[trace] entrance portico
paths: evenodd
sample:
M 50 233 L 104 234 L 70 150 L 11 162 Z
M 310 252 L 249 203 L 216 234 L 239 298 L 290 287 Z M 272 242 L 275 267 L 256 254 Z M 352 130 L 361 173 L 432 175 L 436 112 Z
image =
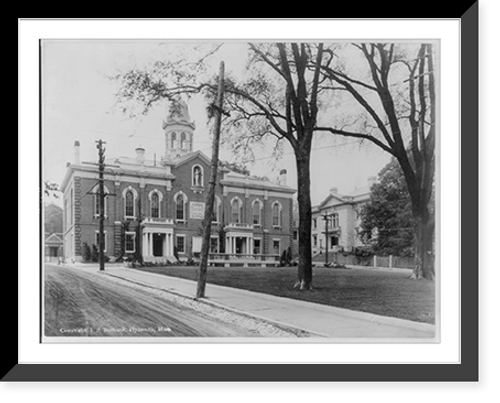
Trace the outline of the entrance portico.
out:
M 162 258 L 171 260 L 174 255 L 174 235 L 173 226 L 165 224 L 174 224 L 172 223 L 168 223 L 166 219 L 160 223 L 159 221 L 151 221 L 146 219 L 143 223 L 142 234 L 142 253 L 144 261 L 152 261 L 159 260 Z
M 253 254 L 253 225 L 245 224 L 241 224 L 229 223 L 225 228 L 225 249 L 226 253 L 231 254 L 243 254 L 241 255 Z
M 230 234 L 226 235 L 226 241 L 225 239 L 226 245 L 226 253 L 233 254 L 244 254 L 244 255 L 253 253 L 253 234 L 242 233 L 238 234 Z

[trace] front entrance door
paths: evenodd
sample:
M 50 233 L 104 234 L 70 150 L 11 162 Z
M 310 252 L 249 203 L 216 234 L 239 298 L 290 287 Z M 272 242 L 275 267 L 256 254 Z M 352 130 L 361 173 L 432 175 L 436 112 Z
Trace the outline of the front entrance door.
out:
M 163 255 L 163 247 L 165 234 L 161 234 L 155 233 L 153 235 L 153 256 L 158 257 L 164 256 Z
M 235 240 L 236 246 L 236 254 L 242 254 L 245 252 L 243 251 L 244 245 L 244 239 L 241 237 L 236 237 L 236 242 Z

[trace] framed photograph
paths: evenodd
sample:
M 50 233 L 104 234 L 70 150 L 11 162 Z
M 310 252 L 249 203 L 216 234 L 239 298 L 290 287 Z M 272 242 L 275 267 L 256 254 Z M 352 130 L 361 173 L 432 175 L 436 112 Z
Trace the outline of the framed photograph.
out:
M 20 258 L 18 278 L 19 316 L 18 352 L 2 375 L 4 381 L 282 381 L 286 382 L 381 381 L 478 381 L 478 159 L 478 105 L 478 2 L 454 18 L 362 19 L 20 19 Z M 460 159 L 465 148 L 469 158 Z

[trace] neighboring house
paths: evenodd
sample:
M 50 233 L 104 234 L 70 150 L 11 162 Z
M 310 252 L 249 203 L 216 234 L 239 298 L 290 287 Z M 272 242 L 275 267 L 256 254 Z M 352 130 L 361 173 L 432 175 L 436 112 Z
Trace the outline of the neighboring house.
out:
M 63 257 L 63 234 L 59 233 L 54 233 L 50 234 L 46 233 L 45 236 L 45 259 L 48 261 L 57 261 L 59 257 Z
M 323 253 L 328 248 L 329 251 L 352 251 L 354 247 L 363 246 L 358 236 L 361 222 L 360 210 L 363 205 L 369 201 L 370 197 L 370 187 L 375 181 L 375 177 L 369 177 L 368 186 L 355 190 L 349 194 L 343 195 L 339 194 L 337 188 L 332 188 L 326 198 L 319 205 L 312 207 L 312 248 L 313 254 Z M 326 231 L 326 217 L 328 220 L 328 234 Z
M 195 123 L 191 120 L 186 102 L 180 101 L 171 104 L 167 118 L 163 123 L 165 153 L 160 162 L 145 160 L 145 148 L 137 147 L 135 158 L 119 158 L 105 161 L 104 178 L 105 199 L 104 210 L 105 219 L 104 228 L 105 254 L 113 258 L 134 254 L 139 247 L 145 261 L 173 260 L 175 250 L 181 259 L 197 256 L 201 250 L 203 220 L 210 173 L 210 159 L 200 151 L 192 151 Z M 211 253 L 222 253 L 242 255 L 279 255 L 291 243 L 292 197 L 296 190 L 286 186 L 286 170 L 281 171 L 278 183 L 257 179 L 233 172 L 226 168 L 220 168 L 218 172 L 210 249 Z M 98 163 L 80 161 L 80 143 L 75 141 L 75 161 L 68 165 L 66 175 L 61 186 L 64 196 L 64 247 L 66 259 L 81 260 L 84 243 L 98 245 L 99 225 Z

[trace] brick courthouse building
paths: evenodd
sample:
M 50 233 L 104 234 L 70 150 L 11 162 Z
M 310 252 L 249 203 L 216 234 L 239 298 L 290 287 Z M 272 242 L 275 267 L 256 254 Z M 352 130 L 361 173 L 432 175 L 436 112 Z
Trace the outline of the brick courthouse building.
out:
M 185 102 L 180 100 L 170 105 L 167 118 L 163 123 L 164 156 L 158 162 L 145 159 L 145 149 L 138 147 L 134 158 L 120 158 L 105 161 L 104 182 L 105 192 L 109 194 L 105 199 L 105 254 L 112 259 L 135 254 L 139 247 L 145 261 L 174 261 L 174 248 L 181 260 L 197 256 L 201 250 L 202 227 L 210 170 L 210 159 L 200 151 L 192 151 L 195 126 Z M 295 190 L 286 185 L 286 171 L 282 169 L 278 182 L 257 179 L 222 168 L 218 172 L 210 248 L 212 260 L 237 259 L 247 258 L 246 262 L 264 262 L 280 254 L 291 245 L 292 199 Z M 76 140 L 73 164 L 69 164 L 61 187 L 64 197 L 63 237 L 65 259 L 78 261 L 83 259 L 84 244 L 98 246 L 99 228 L 98 166 L 96 162 L 85 162 L 80 160 L 79 144 Z M 159 135 L 159 147 L 162 139 Z

